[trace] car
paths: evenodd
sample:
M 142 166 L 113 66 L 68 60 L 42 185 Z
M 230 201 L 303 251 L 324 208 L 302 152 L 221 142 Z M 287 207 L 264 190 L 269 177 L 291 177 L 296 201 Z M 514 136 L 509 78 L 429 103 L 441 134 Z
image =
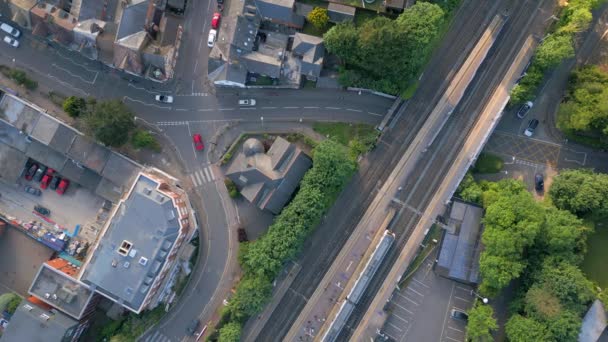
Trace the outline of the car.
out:
M 31 181 L 36 173 L 38 169 L 38 165 L 34 163 L 35 164 L 31 164 L 25 174 L 25 179 L 29 181 Z
M 15 48 L 18 48 L 19 46 L 19 41 L 18 41 L 15 39 L 8 36 L 5 36 L 3 40 L 6 43 Z
M 195 149 L 199 151 L 204 149 L 204 144 L 202 138 L 203 137 L 199 134 L 194 134 L 193 137 L 193 142 Z
M 41 194 L 41 190 L 37 188 L 30 186 L 25 186 L 24 189 L 24 191 L 28 193 L 36 196 L 40 196 Z
M 169 103 L 169 104 L 173 103 L 173 96 L 167 95 L 156 95 L 155 98 L 156 101 L 163 103 Z
M 533 106 L 533 102 L 529 101 L 528 101 L 522 105 L 519 109 L 517 113 L 517 117 L 521 119 L 523 119 L 525 116 Z
M 56 193 L 60 195 L 63 195 L 69 186 L 70 182 L 66 179 L 62 179 L 59 183 L 59 184 L 56 190 Z
M 37 204 L 34 208 L 35 211 L 44 216 L 50 216 L 51 211 L 48 209 L 42 206 L 38 205 Z
M 468 315 L 466 312 L 456 309 L 452 309 L 451 312 L 451 316 L 452 318 L 464 321 L 468 321 Z
M 17 29 L 6 23 L 1 23 L 0 26 L 0 30 L 1 30 L 7 33 L 15 38 L 19 38 L 21 34 L 21 32 Z
M 217 38 L 217 31 L 214 29 L 210 30 L 209 32 L 207 45 L 211 48 L 213 47 L 215 42 Z
M 535 177 L 535 190 L 539 192 L 542 192 L 544 189 L 544 182 L 543 175 L 541 174 L 536 174 Z
M 224 0 L 217 0 L 218 5 L 219 4 L 223 4 L 224 2 Z
M 256 100 L 254 99 L 239 99 L 238 103 L 240 107 L 241 106 L 255 106 L 256 104 Z
M 211 25 L 212 29 L 217 30 L 219 27 L 221 16 L 221 14 L 217 12 L 215 13 L 214 13 L 212 18 Z
M 49 186 L 51 179 L 52 181 L 52 176 L 47 174 L 45 175 L 44 175 L 40 183 L 40 187 L 41 189 L 45 189 Z
M 56 190 L 61 179 L 59 176 L 55 175 L 52 179 L 49 185 L 50 189 L 55 190 Z
M 41 181 L 47 170 L 47 167 L 43 165 L 41 166 L 40 166 L 36 172 L 36 173 L 33 178 L 33 180 L 38 182 Z
M 238 242 L 244 242 L 248 241 L 247 233 L 246 232 L 244 228 L 239 228 L 237 229 L 238 237 Z
M 198 319 L 193 319 L 195 320 L 190 321 L 186 328 L 187 333 L 190 335 L 194 335 L 198 329 L 200 323 Z
M 532 137 L 534 133 L 534 132 L 537 127 L 539 123 L 539 120 L 535 119 L 531 119 L 533 120 L 530 120 L 527 127 L 524 132 L 524 135 L 528 137 Z

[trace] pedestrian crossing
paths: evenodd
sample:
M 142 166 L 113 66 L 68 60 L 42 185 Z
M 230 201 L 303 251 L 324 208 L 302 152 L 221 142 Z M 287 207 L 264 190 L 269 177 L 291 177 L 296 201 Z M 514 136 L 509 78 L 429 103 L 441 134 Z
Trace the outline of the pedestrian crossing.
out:
M 172 340 L 166 336 L 161 333 L 161 332 L 157 330 L 152 334 L 148 335 L 144 340 L 144 342 L 171 342 Z
M 213 169 L 211 166 L 209 166 L 202 169 L 198 170 L 193 173 L 190 174 L 190 177 L 195 187 L 201 186 L 201 185 L 215 181 L 216 178 L 214 174 Z
M 187 121 L 167 121 L 163 122 L 157 122 L 156 125 L 159 126 L 177 126 L 188 125 L 189 122 Z

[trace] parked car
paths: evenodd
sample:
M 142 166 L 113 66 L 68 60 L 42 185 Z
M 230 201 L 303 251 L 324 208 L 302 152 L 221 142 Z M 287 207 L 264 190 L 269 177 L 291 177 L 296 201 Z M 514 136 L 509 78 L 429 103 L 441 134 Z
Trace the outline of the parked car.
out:
M 215 13 L 214 13 L 212 18 L 211 25 L 212 29 L 217 30 L 219 27 L 220 22 L 221 18 L 221 14 L 217 12 Z
M 41 190 L 37 188 L 30 186 L 25 186 L 24 189 L 24 191 L 28 193 L 36 196 L 40 196 L 41 194 Z
M 238 102 L 239 106 L 255 106 L 256 104 L 256 100 L 254 99 L 240 99 Z
M 60 177 L 55 175 L 52 179 L 49 185 L 50 189 L 55 190 L 56 190 L 61 179 Z
M 41 181 L 47 170 L 47 167 L 43 165 L 41 166 L 40 166 L 36 172 L 36 173 L 33 178 L 33 180 L 38 182 Z
M 529 102 L 524 103 L 519 109 L 517 113 L 517 117 L 521 119 L 523 119 L 525 116 L 533 106 L 533 104 L 531 101 L 527 101 Z
M 19 38 L 21 34 L 21 32 L 17 29 L 6 23 L 1 23 L 0 26 L 0 30 L 1 30 L 16 38 Z
M 41 181 L 40 186 L 41 189 L 45 189 L 49 186 L 51 179 L 52 181 L 52 176 L 48 175 L 44 175 Z
M 62 195 L 63 195 L 69 186 L 70 182 L 66 179 L 62 179 L 59 183 L 59 184 L 56 190 L 57 194 Z
M 451 312 L 451 316 L 452 318 L 464 321 L 468 321 L 468 315 L 466 312 L 456 309 L 452 309 Z
M 198 329 L 200 323 L 198 319 L 191 320 L 187 327 L 186 330 L 189 335 L 194 335 Z
M 6 43 L 15 48 L 18 48 L 19 46 L 19 41 L 15 39 L 8 36 L 5 36 L 3 40 Z
M 543 175 L 541 174 L 536 174 L 535 177 L 535 190 L 539 192 L 542 192 L 544 189 L 544 182 Z
M 533 136 L 534 132 L 538 125 L 539 124 L 539 120 L 535 119 L 533 119 L 529 121 L 528 126 L 525 130 L 524 133 L 525 136 L 529 137 Z
M 213 47 L 215 42 L 217 38 L 217 31 L 214 29 L 213 29 L 209 31 L 208 42 L 208 47 L 212 48 Z
M 156 95 L 155 98 L 155 100 L 162 103 L 166 103 L 170 104 L 173 103 L 173 96 L 167 95 Z
M 246 232 L 244 228 L 238 228 L 237 232 L 238 234 L 238 242 L 244 242 L 248 241 L 247 233 Z
M 34 210 L 44 216 L 50 216 L 51 211 L 48 209 L 42 206 L 38 205 L 37 204 L 34 208 Z
M 34 164 L 31 164 L 25 174 L 25 179 L 29 181 L 31 181 L 36 173 L 38 169 L 38 164 Z
M 193 135 L 193 142 L 195 149 L 199 151 L 204 149 L 204 145 L 201 134 L 200 136 L 198 133 Z

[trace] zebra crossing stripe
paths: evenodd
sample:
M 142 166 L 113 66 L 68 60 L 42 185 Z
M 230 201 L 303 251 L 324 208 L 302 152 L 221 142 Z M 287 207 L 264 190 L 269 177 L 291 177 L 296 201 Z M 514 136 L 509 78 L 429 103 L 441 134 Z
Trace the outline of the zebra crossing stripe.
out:
M 211 176 L 210 176 L 207 168 L 206 168 L 202 170 L 204 171 L 204 173 L 206 176 L 206 180 L 211 180 Z
M 213 171 L 213 168 L 211 167 L 207 168 L 209 169 L 209 173 L 211 174 L 211 178 L 214 182 L 215 178 Z
M 196 172 L 195 173 L 196 177 L 200 186 L 201 185 L 204 183 L 204 179 L 201 179 L 203 178 L 199 175 L 198 171 Z
M 195 174 L 190 174 L 191 179 L 194 185 L 197 186 L 198 186 L 197 181 L 194 175 Z

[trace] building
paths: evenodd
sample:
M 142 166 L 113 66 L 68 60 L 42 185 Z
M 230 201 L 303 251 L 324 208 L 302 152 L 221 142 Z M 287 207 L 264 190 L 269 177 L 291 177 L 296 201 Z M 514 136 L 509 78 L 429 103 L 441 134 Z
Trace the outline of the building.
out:
M 479 259 L 481 251 L 481 235 L 483 228 L 481 222 L 483 215 L 483 209 L 475 205 L 457 200 L 454 200 L 452 204 L 445 228 L 438 258 L 435 267 L 435 271 L 440 275 L 461 282 L 474 285 L 479 283 Z
M 160 290 L 167 284 L 169 271 L 176 266 L 176 256 L 180 247 L 187 238 L 191 237 L 192 232 L 186 194 L 183 190 L 171 184 L 167 176 L 158 172 L 152 173 L 140 173 L 130 190 L 120 202 L 89 257 L 83 266 L 83 270 L 80 280 L 95 289 L 95 291 L 127 309 L 139 314 L 144 309 L 154 307 L 162 299 L 165 292 Z
M 584 317 L 579 335 L 579 342 L 608 342 L 608 316 L 604 307 L 600 300 L 596 299 L 590 307 Z
M 300 73 L 310 80 L 315 80 L 320 76 L 323 65 L 323 62 L 325 51 L 322 38 L 301 33 L 296 33 L 294 39 L 292 50 L 293 55 L 299 58 L 300 62 Z
M 78 22 L 76 18 L 68 12 L 59 7 L 49 3 L 43 2 L 39 2 L 31 10 L 32 34 L 51 39 L 64 45 L 68 46 L 74 42 L 74 33 L 73 31 Z
M 255 0 L 255 4 L 262 19 L 278 24 L 297 29 L 302 29 L 306 19 L 300 15 L 295 13 L 295 0 Z
M 30 10 L 37 4 L 37 0 L 9 0 L 5 1 L 8 5 L 10 13 L 9 19 L 25 29 L 32 30 L 32 24 L 30 14 Z
M 2 342 L 24 341 L 33 342 L 60 341 L 77 341 L 86 327 L 86 323 L 82 323 L 45 304 L 40 302 L 34 298 L 30 298 L 22 301 L 13 315 L 8 326 L 0 338 Z
M 353 22 L 354 20 L 356 9 L 353 7 L 337 3 L 330 2 L 327 9 L 328 11 L 328 15 L 330 19 L 329 21 L 333 23 Z
M 241 193 L 247 200 L 261 209 L 270 211 L 275 214 L 279 213 L 289 200 L 306 172 L 312 165 L 311 159 L 300 149 L 281 137 L 277 137 L 268 151 L 264 153 L 264 146 L 259 140 L 251 138 L 244 142 L 242 151 L 234 158 L 229 167 L 226 176 L 234 182 Z

